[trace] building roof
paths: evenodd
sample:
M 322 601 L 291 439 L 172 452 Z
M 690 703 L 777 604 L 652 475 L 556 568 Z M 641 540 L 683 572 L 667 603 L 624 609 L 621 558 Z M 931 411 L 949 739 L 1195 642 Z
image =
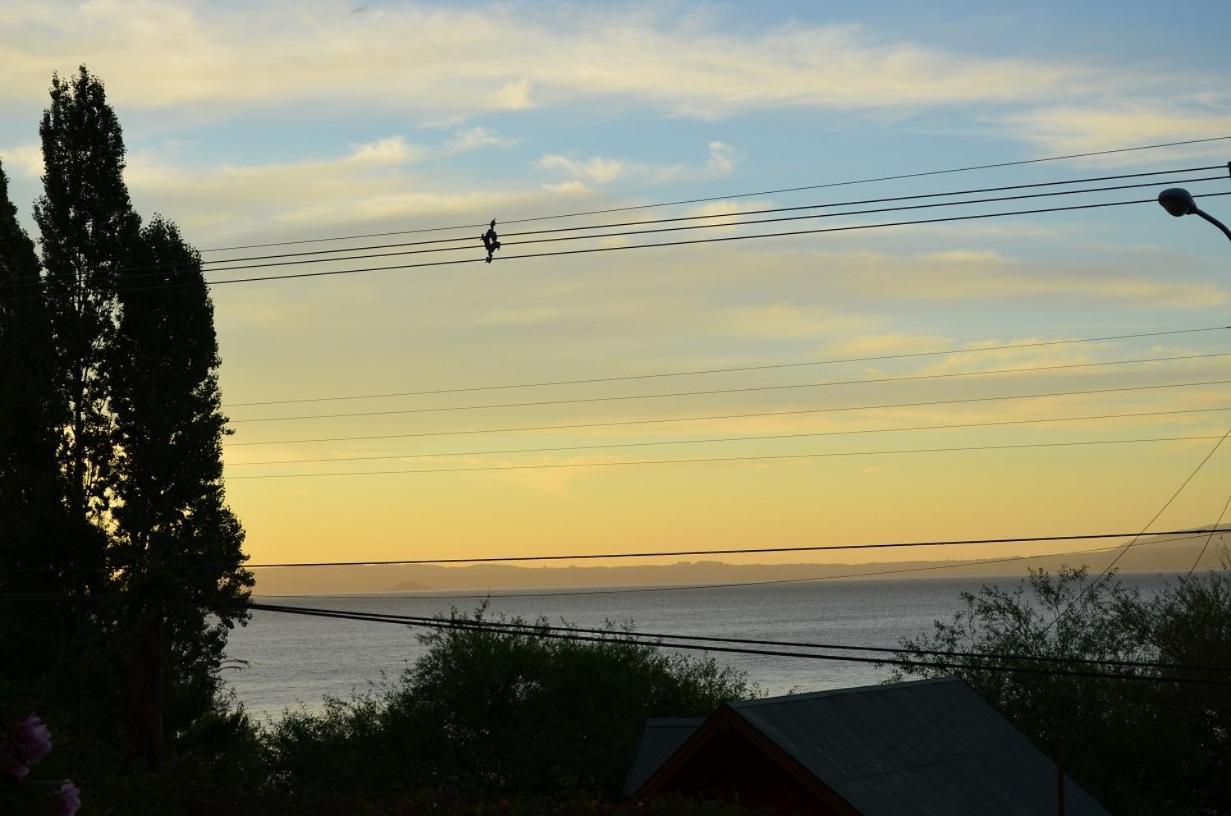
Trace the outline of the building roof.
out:
M 646 723 L 632 764 L 626 778 L 623 795 L 630 798 L 646 781 L 696 730 L 704 722 L 705 718 L 649 718 Z
M 865 816 L 906 813 L 954 816 L 989 813 L 1030 815 L 1057 810 L 1057 766 L 967 684 L 955 677 L 792 695 L 735 703 L 722 707 L 709 719 L 736 716 L 780 749 L 812 777 Z M 663 758 L 631 793 L 649 793 L 666 783 L 674 770 L 714 729 L 700 726 L 667 757 Z M 1071 816 L 1107 816 L 1107 811 L 1071 780 L 1065 779 L 1066 812 Z M 633 766 L 642 769 L 652 761 L 648 751 L 644 759 L 639 755 Z M 654 746 L 660 754 L 666 739 Z M 671 733 L 675 737 L 684 726 L 677 726 Z

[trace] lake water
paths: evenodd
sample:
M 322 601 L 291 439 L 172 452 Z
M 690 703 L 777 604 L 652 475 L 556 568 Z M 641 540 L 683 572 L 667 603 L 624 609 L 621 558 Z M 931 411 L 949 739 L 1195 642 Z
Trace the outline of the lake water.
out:
M 960 604 L 959 593 L 989 583 L 1015 587 L 1020 577 L 997 579 L 848 580 L 798 584 L 579 595 L 560 594 L 526 598 L 492 596 L 490 612 L 531 619 L 544 614 L 553 624 L 563 620 L 582 626 L 601 626 L 607 621 L 634 621 L 637 631 L 896 647 L 900 638 L 926 632 L 934 619 L 948 620 Z M 251 713 L 275 716 L 287 707 L 318 707 L 325 695 L 347 697 L 384 681 L 393 682 L 423 651 L 412 629 L 399 625 L 320 618 L 256 611 L 247 627 L 233 631 L 227 651 L 228 658 L 248 662 L 244 668 L 229 669 L 224 676 Z M 890 671 L 872 665 L 764 656 L 717 654 L 719 660 L 744 670 L 770 694 L 865 685 L 882 681 Z M 452 607 L 471 611 L 480 600 L 451 597 L 405 598 L 375 596 L 256 599 L 332 609 L 428 616 L 447 614 Z M 1163 576 L 1129 575 L 1124 579 L 1148 592 L 1162 584 Z

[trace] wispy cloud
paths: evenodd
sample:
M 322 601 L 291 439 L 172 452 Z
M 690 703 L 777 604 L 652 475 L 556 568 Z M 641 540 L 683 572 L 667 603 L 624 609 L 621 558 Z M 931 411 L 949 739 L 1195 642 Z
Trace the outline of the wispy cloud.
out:
M 1047 151 L 1067 153 L 1092 151 L 1128 145 L 1231 136 L 1231 99 L 1213 100 L 1190 100 L 1184 102 L 1148 100 L 1124 101 L 1083 106 L 1048 106 L 1011 115 L 1006 119 L 1013 131 L 1039 144 Z M 1212 155 L 1225 156 L 1231 141 L 1211 144 L 1208 150 Z M 1108 161 L 1135 160 L 1131 156 L 1109 157 Z M 1185 147 L 1186 155 L 1193 156 L 1194 147 Z
M 477 126 L 455 132 L 442 149 L 444 153 L 449 154 L 461 153 L 484 148 L 503 148 L 515 146 L 519 142 L 515 139 L 507 138 L 487 128 L 481 126 Z
M 206 105 L 222 114 L 255 104 L 265 106 L 324 100 L 412 111 L 434 118 L 494 110 L 523 110 L 580 98 L 630 97 L 678 114 L 708 117 L 773 107 L 890 108 L 1071 98 L 1074 93 L 1132 80 L 1080 65 L 953 53 L 907 41 L 882 41 L 850 25 L 781 25 L 752 33 L 724 31 L 702 17 L 598 9 L 576 10 L 566 15 L 497 6 L 474 9 L 397 6 L 375 14 L 352 14 L 346 3 L 273 3 L 232 8 L 187 2 L 94 0 L 80 5 L 63 2 L 6 5 L 0 12 L 0 31 L 6 32 L 6 69 L 0 77 L 0 99 L 39 97 L 52 70 L 69 70 L 83 60 L 109 80 L 114 97 L 126 107 L 165 108 Z
M 597 156 L 586 159 L 580 159 L 558 154 L 549 154 L 541 157 L 535 163 L 538 168 L 549 171 L 559 171 L 571 177 L 571 180 L 601 184 L 609 183 L 620 177 L 626 165 L 620 160 L 601 156 Z
M 420 159 L 430 152 L 427 148 L 407 143 L 402 136 L 394 136 L 355 146 L 346 160 L 354 163 L 378 165 L 401 164 Z
M 403 217 L 453 215 L 524 206 L 540 194 L 536 191 L 472 190 L 444 184 L 430 185 L 410 172 L 429 151 L 395 137 L 357 146 L 344 156 L 316 161 L 241 165 L 186 166 L 157 154 L 137 153 L 131 156 L 125 176 L 139 208 L 158 210 L 181 222 L 191 233 L 213 237 L 285 224 L 334 226 Z
M 684 162 L 670 163 L 653 162 L 603 156 L 580 157 L 575 155 L 549 154 L 540 157 L 534 163 L 535 168 L 557 176 L 565 176 L 564 181 L 546 183 L 544 188 L 564 192 L 606 185 L 617 181 L 651 185 L 680 181 L 710 180 L 724 178 L 734 172 L 740 153 L 730 144 L 715 140 L 706 144 L 707 158 L 703 163 L 693 164 Z

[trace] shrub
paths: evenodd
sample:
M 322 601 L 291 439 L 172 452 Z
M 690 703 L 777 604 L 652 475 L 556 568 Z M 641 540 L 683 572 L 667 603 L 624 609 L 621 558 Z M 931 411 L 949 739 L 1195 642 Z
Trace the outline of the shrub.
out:
M 431 790 L 447 797 L 476 793 L 542 795 L 583 794 L 611 799 L 617 796 L 645 719 L 651 716 L 698 716 L 710 713 L 720 702 L 752 696 L 755 692 L 744 675 L 709 659 L 681 657 L 648 645 L 631 645 L 615 639 L 627 632 L 610 625 L 594 642 L 542 638 L 547 622 L 541 618 L 532 630 L 517 634 L 450 627 L 419 636 L 429 649 L 394 687 L 347 701 L 330 700 L 322 713 L 290 712 L 266 735 L 276 780 L 285 790 Z M 452 614 L 451 621 L 473 624 L 486 622 L 482 606 L 471 615 Z

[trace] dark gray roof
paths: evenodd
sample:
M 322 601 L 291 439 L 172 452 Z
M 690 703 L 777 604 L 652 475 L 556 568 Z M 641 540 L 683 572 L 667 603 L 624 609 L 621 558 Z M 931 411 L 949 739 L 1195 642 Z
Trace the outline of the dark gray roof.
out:
M 731 704 L 732 709 L 865 816 L 900 814 L 954 816 L 991 813 L 1023 816 L 1057 812 L 1056 768 L 1053 762 L 962 680 L 952 678 L 909 682 L 778 697 Z M 1107 811 L 1069 779 L 1066 783 L 1066 811 L 1069 816 L 1107 816 Z
M 645 782 L 693 733 L 704 722 L 704 718 L 649 718 L 646 723 L 632 764 L 627 775 L 623 796 L 628 797 L 635 793 Z

